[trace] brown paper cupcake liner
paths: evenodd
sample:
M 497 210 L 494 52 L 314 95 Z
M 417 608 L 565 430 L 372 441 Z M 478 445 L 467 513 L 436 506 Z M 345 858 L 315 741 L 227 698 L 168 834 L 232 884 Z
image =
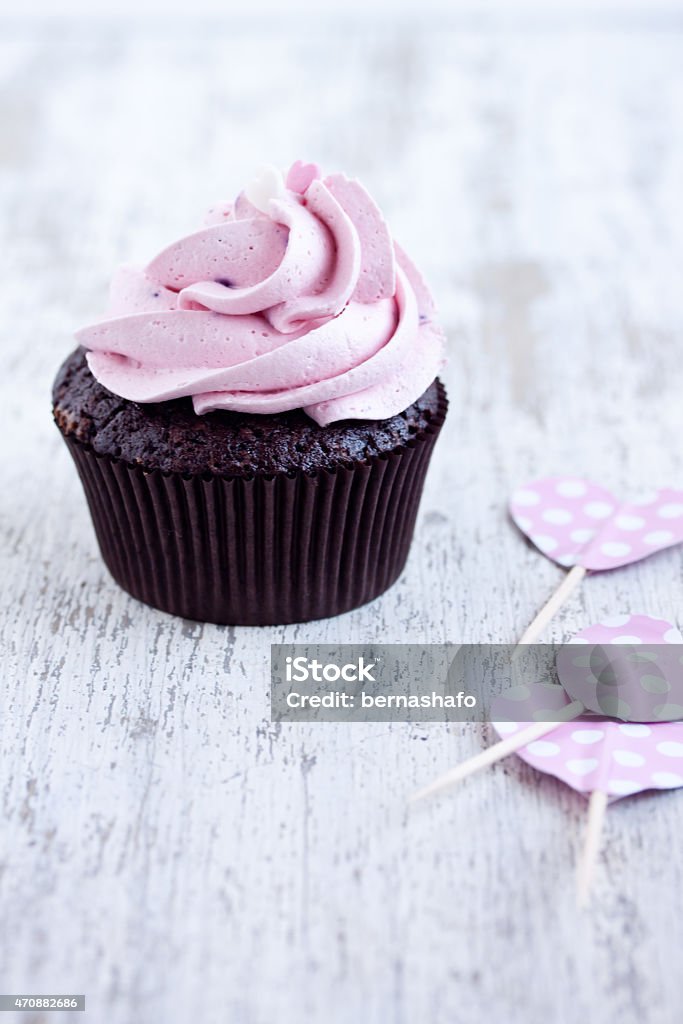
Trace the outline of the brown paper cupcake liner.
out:
M 134 597 L 161 610 L 190 619 L 232 625 L 262 625 L 301 622 L 340 614 L 378 597 L 397 579 L 406 563 L 427 467 L 447 410 L 446 394 L 440 385 L 440 407 L 427 428 L 398 449 L 350 466 L 317 472 L 252 477 L 192 476 L 145 469 L 99 453 L 71 436 L 63 434 L 83 483 L 102 555 L 114 579 Z

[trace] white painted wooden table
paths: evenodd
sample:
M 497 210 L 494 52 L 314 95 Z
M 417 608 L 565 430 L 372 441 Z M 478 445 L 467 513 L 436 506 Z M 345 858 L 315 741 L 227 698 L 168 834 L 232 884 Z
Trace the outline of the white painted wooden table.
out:
M 526 477 L 567 468 L 617 487 L 683 482 L 682 425 L 683 60 L 676 31 L 533 27 L 509 32 L 426 23 L 338 27 L 284 20 L 263 28 L 231 19 L 224 23 L 97 27 L 5 31 L 0 49 L 2 252 L 2 580 L 5 602 L 1 721 L 0 990 L 87 993 L 87 1021 L 115 1024 L 367 1022 L 377 1024 L 604 1022 L 666 1024 L 680 1018 L 683 792 L 631 799 L 610 810 L 593 911 L 581 919 L 574 907 L 573 874 L 585 811 L 581 798 L 513 759 L 409 816 L 405 796 L 490 739 L 485 728 L 395 725 L 274 727 L 269 720 L 269 646 L 272 641 L 512 641 L 556 583 L 559 571 L 525 545 L 504 518 L 505 495 Z M 176 620 L 140 605 L 116 588 L 101 563 L 77 477 L 50 417 L 49 388 L 75 327 L 100 313 L 111 269 L 119 260 L 143 260 L 196 223 L 211 200 L 232 195 L 264 159 L 283 164 L 299 156 L 357 174 L 381 202 L 397 235 L 428 274 L 439 299 L 451 342 L 449 419 L 430 474 L 409 566 L 397 586 L 372 605 L 330 621 L 272 629 L 220 628 Z M 560 638 L 604 614 L 631 609 L 683 620 L 683 553 L 674 549 L 639 565 L 591 580 L 558 619 L 551 635 Z

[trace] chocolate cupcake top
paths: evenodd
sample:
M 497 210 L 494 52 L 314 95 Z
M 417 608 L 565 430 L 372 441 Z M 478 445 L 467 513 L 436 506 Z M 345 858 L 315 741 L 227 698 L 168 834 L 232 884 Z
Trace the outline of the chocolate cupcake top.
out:
M 53 387 L 54 417 L 63 434 L 93 450 L 98 455 L 161 472 L 195 475 L 216 475 L 247 478 L 266 475 L 308 473 L 354 465 L 405 448 L 442 422 L 446 404 L 443 386 L 437 381 L 400 413 L 383 421 L 339 422 L 321 428 L 299 409 L 265 416 L 254 413 L 218 411 L 197 417 L 189 397 L 144 405 L 119 398 L 96 381 L 87 366 L 85 352 L 81 348 L 70 355 L 60 369 Z
M 78 332 L 78 340 L 88 351 L 88 364 L 96 379 L 113 394 L 137 403 L 161 403 L 190 397 L 195 414 L 224 410 L 252 415 L 302 410 L 320 426 L 347 419 L 388 420 L 416 401 L 436 378 L 444 358 L 444 339 L 429 291 L 414 265 L 392 239 L 378 207 L 360 184 L 338 173 L 323 177 L 317 165 L 296 163 L 285 176 L 268 167 L 230 204 L 220 204 L 209 211 L 206 227 L 164 249 L 145 269 L 121 267 L 113 279 L 107 318 Z

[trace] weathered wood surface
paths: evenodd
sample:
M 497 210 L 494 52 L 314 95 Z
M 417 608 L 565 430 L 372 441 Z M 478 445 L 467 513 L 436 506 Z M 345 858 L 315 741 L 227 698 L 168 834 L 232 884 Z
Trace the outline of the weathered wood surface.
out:
M 585 811 L 581 798 L 514 760 L 474 779 L 455 794 L 406 814 L 406 794 L 488 740 L 484 728 L 396 725 L 275 727 L 269 723 L 268 672 L 271 641 L 511 641 L 558 581 L 558 570 L 526 546 L 506 521 L 503 504 L 513 484 L 558 469 L 593 475 L 618 489 L 683 480 L 681 449 L 683 78 L 680 35 L 658 31 L 460 31 L 433 23 L 337 29 L 303 22 L 260 29 L 231 20 L 206 26 L 65 29 L 30 37 L 15 26 L 0 45 L 3 449 L 2 580 L 6 603 L 1 722 L 0 989 L 86 992 L 89 1020 L 104 1024 L 377 1022 L 603 1022 L 667 1024 L 680 1016 L 683 793 L 631 799 L 609 811 L 593 911 L 581 919 L 574 906 L 573 873 Z M 382 600 L 329 622 L 263 630 L 218 628 L 178 621 L 142 606 L 116 589 L 100 560 L 76 475 L 50 418 L 48 389 L 75 327 L 99 313 L 114 263 L 145 258 L 195 223 L 211 199 L 232 195 L 262 160 L 285 164 L 298 155 L 358 174 L 381 202 L 395 231 L 432 280 L 451 338 L 450 417 L 430 475 L 408 569 Z M 558 638 L 605 614 L 631 609 L 683 620 L 682 551 L 588 581 L 553 626 Z

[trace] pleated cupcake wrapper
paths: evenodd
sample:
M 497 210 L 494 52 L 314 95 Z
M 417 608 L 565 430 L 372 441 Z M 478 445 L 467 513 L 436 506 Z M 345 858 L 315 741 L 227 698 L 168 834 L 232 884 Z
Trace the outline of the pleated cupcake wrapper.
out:
M 96 452 L 90 446 L 65 435 L 85 490 L 103 558 L 116 581 L 133 596 L 164 611 L 191 619 L 227 624 L 260 625 L 300 622 L 339 614 L 374 599 L 396 580 L 406 562 L 428 463 L 448 406 L 441 388 L 439 410 L 427 429 L 398 449 L 345 469 L 247 478 L 208 477 L 151 471 Z

